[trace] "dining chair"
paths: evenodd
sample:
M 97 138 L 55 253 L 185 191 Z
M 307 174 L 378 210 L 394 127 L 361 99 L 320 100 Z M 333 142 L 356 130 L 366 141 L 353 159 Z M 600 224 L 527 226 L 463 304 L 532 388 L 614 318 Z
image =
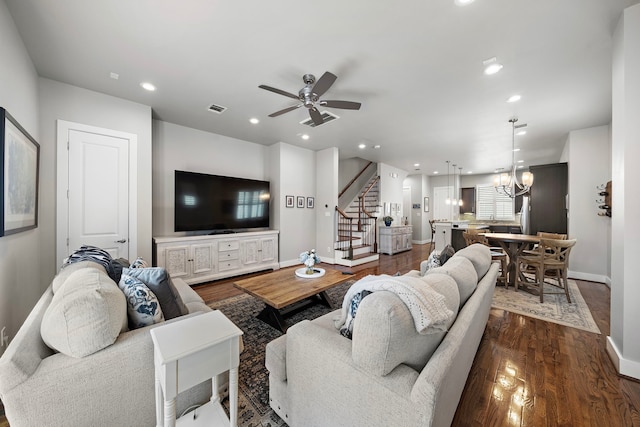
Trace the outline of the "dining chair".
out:
M 500 274 L 497 280 L 503 283 L 506 289 L 508 286 L 507 274 L 508 270 L 507 254 L 500 248 L 494 248 L 490 247 L 487 237 L 482 232 L 478 234 L 477 230 L 468 230 L 463 232 L 463 237 L 467 246 L 478 243 L 489 247 L 491 252 L 492 261 L 500 261 Z
M 550 239 L 563 240 L 567 240 L 567 234 L 544 232 L 539 231 L 536 235 L 541 238 Z M 540 245 L 536 244 L 532 248 L 523 250 L 523 255 L 536 255 Z
M 430 253 L 433 249 L 435 233 L 435 220 L 429 220 L 429 224 L 431 229 L 431 237 L 429 251 Z
M 571 301 L 568 289 L 567 271 L 570 252 L 572 248 L 575 244 L 577 240 L 549 239 L 541 238 L 538 251 L 533 255 L 523 255 L 518 258 L 516 264 L 516 273 L 515 288 L 533 286 L 538 288 L 541 303 L 543 302 L 544 294 L 560 294 L 564 293 L 569 304 Z M 563 290 L 561 292 L 545 292 L 544 285 L 546 283 L 552 285 Z M 527 271 L 532 271 L 535 276 L 531 280 L 531 274 L 525 275 Z M 544 281 L 548 277 L 550 281 Z

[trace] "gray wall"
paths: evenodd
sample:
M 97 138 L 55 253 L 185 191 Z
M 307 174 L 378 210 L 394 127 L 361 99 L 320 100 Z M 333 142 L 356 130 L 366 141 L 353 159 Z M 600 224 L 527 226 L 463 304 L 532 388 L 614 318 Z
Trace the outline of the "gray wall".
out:
M 5 333 L 11 339 L 15 334 L 46 286 L 41 279 L 49 274 L 42 266 L 41 256 L 51 249 L 42 244 L 44 225 L 40 222 L 38 228 L 17 234 L 0 237 L 0 330 L 6 326 Z M 4 108 L 38 141 L 42 148 L 51 142 L 42 139 L 38 130 L 38 77 L 4 2 L 0 0 L 0 51 L 3 57 L 0 66 L 0 105 Z M 39 204 L 39 219 L 48 207 Z M 0 355 L 7 348 L 0 347 Z M 41 167 L 46 160 L 41 156 Z M 41 174 L 40 185 L 44 181 Z

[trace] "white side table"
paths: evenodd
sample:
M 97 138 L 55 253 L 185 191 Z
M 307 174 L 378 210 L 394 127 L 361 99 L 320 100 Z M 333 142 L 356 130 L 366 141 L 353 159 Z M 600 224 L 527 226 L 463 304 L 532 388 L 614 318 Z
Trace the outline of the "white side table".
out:
M 154 346 L 154 355 L 156 390 L 156 426 L 194 425 L 221 426 L 237 427 L 237 398 L 239 355 L 239 342 L 242 331 L 219 311 L 214 311 L 174 322 L 150 330 Z M 209 402 L 176 421 L 176 398 L 179 393 L 201 383 L 208 378 L 212 378 L 212 396 Z M 221 404 L 217 390 L 216 375 L 229 370 L 229 390 L 230 416 L 228 419 Z

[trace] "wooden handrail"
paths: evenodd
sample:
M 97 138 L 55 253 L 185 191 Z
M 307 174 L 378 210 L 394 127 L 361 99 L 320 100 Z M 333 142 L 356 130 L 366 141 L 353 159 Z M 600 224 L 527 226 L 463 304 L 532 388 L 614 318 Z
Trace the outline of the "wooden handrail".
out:
M 372 182 L 367 189 L 363 192 L 361 196 L 359 196 L 360 200 L 361 209 L 364 214 L 370 218 L 377 218 L 365 209 L 364 200 L 369 191 L 371 190 L 374 185 L 379 182 L 380 178 L 378 175 Z
M 343 218 L 352 219 L 352 218 L 347 215 L 343 210 L 336 206 L 335 209 Z
M 339 194 L 338 197 L 341 197 L 354 183 L 364 172 L 373 162 L 370 161 L 355 177 L 351 180 Z

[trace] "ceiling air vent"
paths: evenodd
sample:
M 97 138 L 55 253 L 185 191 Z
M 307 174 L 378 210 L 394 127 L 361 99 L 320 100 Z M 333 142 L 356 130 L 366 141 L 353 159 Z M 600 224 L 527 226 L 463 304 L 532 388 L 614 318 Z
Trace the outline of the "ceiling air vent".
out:
M 227 107 L 222 106 L 215 104 L 211 104 L 208 108 L 209 111 L 214 112 L 218 114 L 222 114 L 225 110 L 226 112 Z
M 322 111 L 321 115 L 323 119 L 322 125 L 340 118 L 338 116 L 327 111 Z M 307 125 L 311 127 L 316 127 L 316 124 L 312 121 L 311 117 L 306 119 L 300 122 L 300 124 Z

